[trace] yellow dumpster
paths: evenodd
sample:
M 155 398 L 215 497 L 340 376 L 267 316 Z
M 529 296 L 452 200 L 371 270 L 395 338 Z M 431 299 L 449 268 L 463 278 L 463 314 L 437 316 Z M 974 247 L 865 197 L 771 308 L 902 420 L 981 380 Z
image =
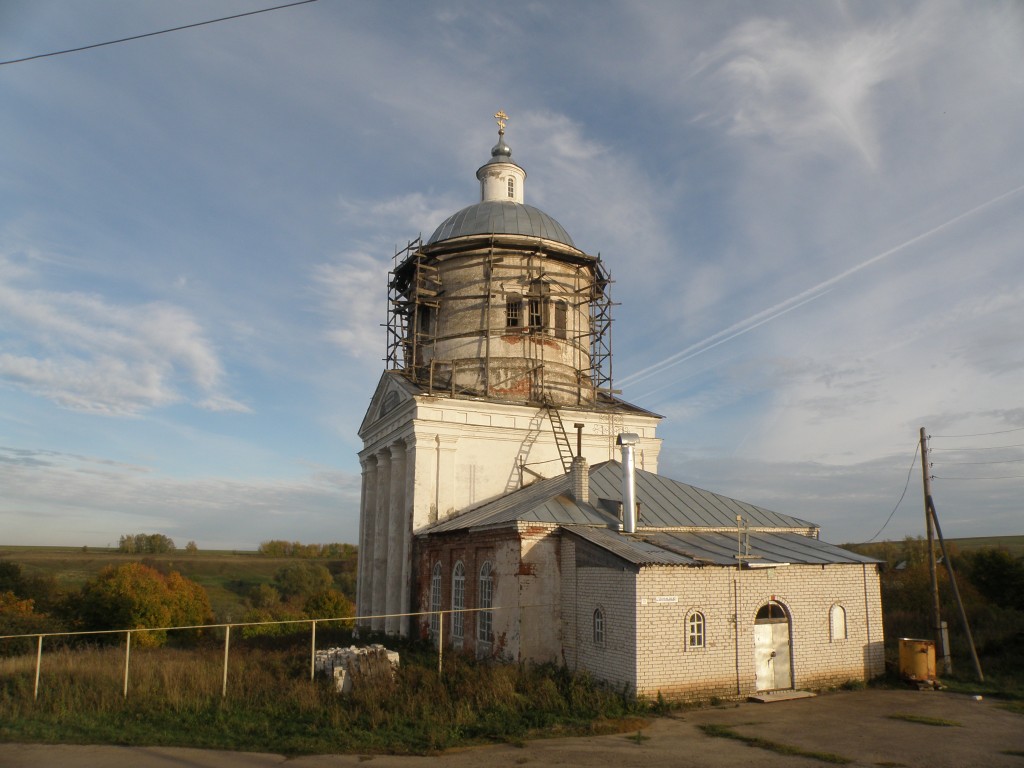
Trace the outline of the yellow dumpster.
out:
M 899 638 L 899 668 L 900 676 L 909 680 L 934 680 L 936 677 L 935 642 L 927 640 L 906 638 Z

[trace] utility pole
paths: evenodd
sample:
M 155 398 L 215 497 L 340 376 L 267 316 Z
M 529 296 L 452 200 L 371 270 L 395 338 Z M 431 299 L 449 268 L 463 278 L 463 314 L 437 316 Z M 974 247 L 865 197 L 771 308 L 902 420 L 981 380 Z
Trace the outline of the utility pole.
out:
M 932 510 L 933 506 L 929 458 L 928 453 L 926 430 L 923 426 L 920 430 L 920 449 L 922 460 L 923 487 L 927 537 L 927 551 L 932 601 L 932 631 L 938 653 L 943 661 L 944 673 L 948 675 L 952 672 L 951 658 L 948 646 L 948 636 L 944 633 L 941 619 L 935 551 L 935 532 L 933 524 Z

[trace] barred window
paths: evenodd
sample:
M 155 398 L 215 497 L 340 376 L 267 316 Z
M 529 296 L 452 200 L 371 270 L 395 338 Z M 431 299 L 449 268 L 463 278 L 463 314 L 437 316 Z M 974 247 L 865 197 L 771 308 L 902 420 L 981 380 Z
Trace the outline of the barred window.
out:
M 699 612 L 692 612 L 687 619 L 687 646 L 690 648 L 701 648 L 705 647 L 705 619 L 703 614 Z
M 464 635 L 464 618 L 465 614 L 458 612 L 465 608 L 465 567 L 462 561 L 458 561 L 453 572 L 452 595 L 452 637 L 461 639 Z
M 507 196 L 511 199 L 515 197 L 515 180 L 513 176 L 509 176 L 507 180 Z
M 483 564 L 479 572 L 478 607 L 482 610 L 478 611 L 478 640 L 482 642 L 493 642 L 493 616 L 490 610 L 493 604 L 493 573 L 492 564 L 488 561 Z
M 514 297 L 509 297 L 506 302 L 506 325 L 509 327 L 520 327 L 521 323 L 521 299 L 518 296 Z
M 437 562 L 433 568 L 431 580 L 430 603 L 430 628 L 432 636 L 438 637 L 440 630 L 441 591 L 442 583 L 442 567 L 440 562 Z
M 595 645 L 603 647 L 605 642 L 605 617 L 602 608 L 598 608 L 594 611 L 593 618 L 593 640 Z

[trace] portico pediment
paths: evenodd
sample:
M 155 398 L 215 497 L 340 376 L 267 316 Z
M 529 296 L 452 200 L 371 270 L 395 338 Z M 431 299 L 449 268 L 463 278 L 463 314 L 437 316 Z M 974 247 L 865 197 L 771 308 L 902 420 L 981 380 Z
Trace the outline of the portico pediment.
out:
M 415 394 L 420 390 L 399 373 L 387 371 L 382 374 L 357 433 L 365 440 L 368 433 L 375 425 L 400 408 L 403 404 L 413 401 Z

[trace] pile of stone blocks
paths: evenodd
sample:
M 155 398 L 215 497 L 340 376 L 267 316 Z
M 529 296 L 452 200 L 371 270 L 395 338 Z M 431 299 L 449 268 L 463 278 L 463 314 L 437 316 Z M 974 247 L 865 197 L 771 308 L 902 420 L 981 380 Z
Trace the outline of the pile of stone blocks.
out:
M 346 695 L 355 687 L 393 679 L 399 664 L 399 652 L 389 650 L 379 643 L 364 647 L 332 648 L 316 651 L 314 666 L 316 672 L 333 678 L 338 692 Z

